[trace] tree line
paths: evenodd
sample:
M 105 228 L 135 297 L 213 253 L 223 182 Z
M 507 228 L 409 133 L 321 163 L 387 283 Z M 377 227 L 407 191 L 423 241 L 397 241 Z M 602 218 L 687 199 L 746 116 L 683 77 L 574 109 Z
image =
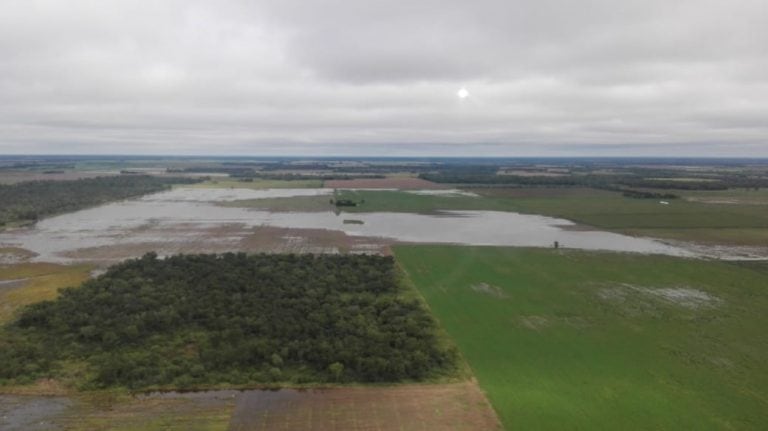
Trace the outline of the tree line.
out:
M 170 188 L 172 184 L 198 182 L 198 179 L 163 177 L 137 176 L 111 176 L 65 181 L 53 181 L 49 180 L 24 182 L 7 185 L 0 185 L 0 227 L 12 222 L 35 221 L 46 216 L 81 209 L 87 207 L 161 191 Z
M 768 186 L 768 178 L 732 175 L 713 178 L 680 181 L 673 178 L 665 179 L 640 177 L 631 175 L 598 175 L 594 174 L 551 176 L 535 176 L 499 175 L 483 169 L 475 171 L 469 169 L 457 170 L 450 170 L 420 174 L 419 177 L 426 180 L 439 183 L 466 184 L 475 186 L 480 185 L 514 186 L 553 187 L 588 187 L 601 189 L 614 190 L 619 187 L 671 190 L 724 190 L 736 188 L 755 189 Z
M 455 370 L 456 352 L 438 341 L 436 323 L 420 301 L 406 297 L 399 283 L 392 257 L 361 255 L 279 255 L 231 253 L 220 255 L 176 255 L 161 260 L 153 253 L 114 266 L 103 275 L 76 288 L 64 289 L 56 300 L 30 305 L 5 329 L 0 340 L 0 383 L 18 383 L 42 377 L 61 375 L 72 362 L 85 362 L 90 373 L 85 387 L 188 387 L 216 384 L 240 384 L 278 382 L 389 382 L 424 379 Z

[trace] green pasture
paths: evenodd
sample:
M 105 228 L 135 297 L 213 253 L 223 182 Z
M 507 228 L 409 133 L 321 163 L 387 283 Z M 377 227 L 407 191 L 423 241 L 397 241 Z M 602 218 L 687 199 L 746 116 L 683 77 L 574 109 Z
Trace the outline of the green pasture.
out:
M 456 246 L 395 246 L 395 256 L 446 331 L 454 339 L 507 429 L 564 430 L 711 430 L 768 430 L 768 337 L 765 332 L 768 321 L 768 270 L 761 264 L 740 264 L 632 254 Z

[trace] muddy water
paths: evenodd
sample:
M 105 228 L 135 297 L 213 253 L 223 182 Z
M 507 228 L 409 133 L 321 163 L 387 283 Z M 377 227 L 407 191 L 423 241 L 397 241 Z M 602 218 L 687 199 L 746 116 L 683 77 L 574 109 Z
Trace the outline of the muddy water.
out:
M 574 224 L 566 220 L 534 215 L 489 211 L 448 211 L 438 215 L 402 213 L 362 213 L 353 215 L 360 223 L 343 223 L 350 215 L 327 212 L 302 212 L 278 213 L 242 208 L 216 206 L 215 201 L 270 197 L 309 196 L 328 192 L 321 189 L 286 189 L 272 190 L 180 188 L 134 200 L 124 201 L 44 219 L 34 227 L 0 234 L 0 245 L 20 247 L 37 253 L 36 261 L 70 261 L 64 255 L 80 249 L 152 242 L 181 243 L 196 241 L 223 246 L 240 240 L 251 233 L 248 228 L 263 226 L 287 228 L 324 229 L 340 231 L 355 237 L 380 237 L 405 242 L 508 246 L 551 247 L 555 241 L 568 248 L 692 256 L 697 254 L 649 239 L 631 237 L 607 232 L 567 229 Z M 242 226 L 229 236 L 201 238 L 202 230 L 231 225 Z

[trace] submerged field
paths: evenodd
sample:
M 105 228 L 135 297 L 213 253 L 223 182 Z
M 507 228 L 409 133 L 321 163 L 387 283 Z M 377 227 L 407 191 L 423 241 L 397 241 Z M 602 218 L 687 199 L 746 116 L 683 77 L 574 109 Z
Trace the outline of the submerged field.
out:
M 621 193 L 587 188 L 494 188 L 466 188 L 470 194 L 416 194 L 404 191 L 349 190 L 338 192 L 338 198 L 355 202 L 356 206 L 342 207 L 345 212 L 401 212 L 432 213 L 448 210 L 480 210 L 509 211 L 563 218 L 588 226 L 632 235 L 715 244 L 754 246 L 765 246 L 768 239 L 768 198 L 765 192 L 735 190 L 702 192 L 685 192 L 681 198 L 668 200 L 664 205 L 658 199 L 640 199 L 625 197 Z
M 744 265 L 656 256 L 546 250 L 439 246 L 396 246 L 396 257 L 427 301 L 435 316 L 457 343 L 507 429 L 756 429 L 768 428 L 768 375 L 764 365 L 768 357 L 768 340 L 763 333 L 768 324 L 768 274 L 762 264 Z

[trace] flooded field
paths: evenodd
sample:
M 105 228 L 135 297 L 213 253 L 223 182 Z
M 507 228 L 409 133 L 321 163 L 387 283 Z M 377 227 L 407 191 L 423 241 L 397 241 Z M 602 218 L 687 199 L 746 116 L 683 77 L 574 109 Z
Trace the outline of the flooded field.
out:
M 332 195 L 333 189 L 311 188 L 284 188 L 262 189 L 238 188 L 203 188 L 183 187 L 174 189 L 170 191 L 158 193 L 152 195 L 144 196 L 140 201 L 159 202 L 227 202 L 241 200 L 309 196 Z
M 216 205 L 216 202 L 277 197 L 312 196 L 332 193 L 326 189 L 209 189 L 180 188 L 170 191 L 48 218 L 37 223 L 34 227 L 0 233 L 0 247 L 16 247 L 35 253 L 34 261 L 67 262 L 86 260 L 114 260 L 139 255 L 152 249 L 162 254 L 187 252 L 258 251 L 329 252 L 382 252 L 381 246 L 392 242 L 443 243 L 502 246 L 552 247 L 556 240 L 561 247 L 582 249 L 692 256 L 699 255 L 681 247 L 672 246 L 650 239 L 633 237 L 595 230 L 573 229 L 573 223 L 564 219 L 497 211 L 447 211 L 436 215 L 407 213 L 355 213 L 355 223 L 346 223 L 348 215 L 331 212 L 277 212 Z
M 422 179 L 413 177 L 389 177 L 385 178 L 355 179 L 331 180 L 325 181 L 324 188 L 355 189 L 410 189 L 414 190 L 437 189 L 447 188 L 441 184 L 436 183 Z

